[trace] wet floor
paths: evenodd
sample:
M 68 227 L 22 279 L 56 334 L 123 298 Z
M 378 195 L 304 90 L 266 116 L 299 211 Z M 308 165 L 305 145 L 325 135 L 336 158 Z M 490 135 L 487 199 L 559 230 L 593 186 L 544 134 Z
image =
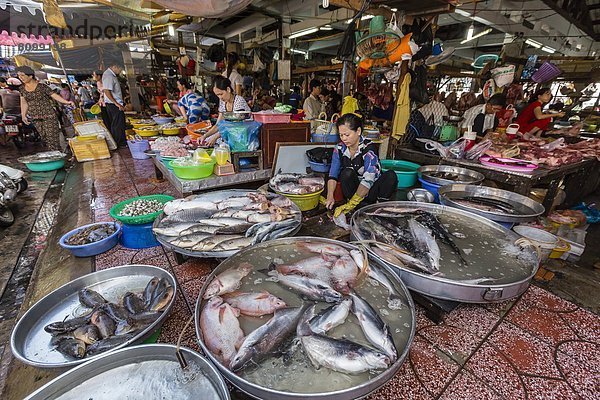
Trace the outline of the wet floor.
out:
M 489 305 L 462 305 L 445 315 L 441 323 L 436 324 L 426 317 L 423 309 L 417 306 L 417 333 L 408 358 L 396 376 L 368 398 L 375 399 L 499 399 L 595 398 L 600 386 L 596 361 L 600 358 L 600 320 L 595 292 L 599 282 L 592 263 L 580 267 L 559 263 L 547 267 L 557 270 L 556 277 L 548 283 L 537 283 L 517 299 Z M 63 213 L 56 223 L 65 231 L 83 224 L 86 218 L 92 221 L 111 220 L 108 211 L 113 204 L 134 196 L 155 193 L 173 194 L 174 190 L 165 182 L 155 181 L 152 163 L 148 160 L 134 161 L 125 148 L 108 160 L 77 164 L 71 172 L 80 176 L 91 210 L 78 210 L 82 215 L 67 220 Z M 118 246 L 108 252 L 98 256 L 89 267 L 98 270 L 129 263 L 150 264 L 164 268 L 175 275 L 181 289 L 171 315 L 161 330 L 159 342 L 175 343 L 181 335 L 183 345 L 198 351 L 193 325 L 182 333 L 183 327 L 192 315 L 198 293 L 211 269 L 218 264 L 216 260 L 188 260 L 179 265 L 173 253 L 161 247 L 139 250 L 131 250 Z M 20 399 L 56 375 L 25 366 L 12 359 L 6 350 L 1 363 L 8 374 L 1 398 Z M 73 260 L 60 249 L 54 249 L 50 260 L 44 257 L 44 262 L 73 263 L 71 270 L 65 268 L 60 277 L 34 276 L 35 298 L 82 272 L 85 260 Z M 318 216 L 305 223 L 304 232 L 315 235 L 340 235 L 323 217 Z M 71 191 L 64 191 L 61 200 L 61 209 L 74 200 Z M 55 232 L 51 232 L 47 247 L 57 247 Z M 17 265 L 18 254 L 29 254 L 19 249 L 11 265 Z M 34 247 L 41 247 L 44 243 L 30 239 Z M 244 395 L 234 392 L 233 398 L 244 399 Z M 43 207 L 40 199 L 31 206 Z M 25 307 L 30 306 L 30 298 L 26 296 Z M 30 227 L 35 225 L 35 217 L 30 222 Z

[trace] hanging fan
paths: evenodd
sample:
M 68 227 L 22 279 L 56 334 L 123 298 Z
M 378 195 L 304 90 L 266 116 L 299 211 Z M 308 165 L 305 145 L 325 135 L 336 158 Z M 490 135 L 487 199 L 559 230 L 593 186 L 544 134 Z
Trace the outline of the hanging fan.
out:
M 359 57 L 363 59 L 380 59 L 389 56 L 400 44 L 400 37 L 397 33 L 385 29 L 385 22 L 382 16 L 376 16 L 370 21 L 369 34 L 359 40 L 356 46 L 356 52 Z

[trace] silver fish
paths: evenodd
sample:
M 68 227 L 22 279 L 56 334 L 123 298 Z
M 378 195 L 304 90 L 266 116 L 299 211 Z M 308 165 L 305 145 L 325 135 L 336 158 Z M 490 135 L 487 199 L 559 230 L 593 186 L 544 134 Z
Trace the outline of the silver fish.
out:
M 182 199 L 176 199 L 166 203 L 163 210 L 165 214 L 169 216 L 181 211 L 193 209 L 208 210 L 217 210 L 217 204 L 213 201 L 203 199 L 193 198 L 189 198 Z
M 376 244 L 371 247 L 372 251 L 384 260 L 388 262 L 393 266 L 400 267 L 411 267 L 429 274 L 435 275 L 439 272 L 434 270 L 431 266 L 414 257 L 409 254 L 399 250 L 392 246 L 382 247 L 381 244 Z
M 200 224 L 196 223 L 196 224 L 181 232 L 180 237 L 187 236 L 195 234 L 208 234 L 213 235 L 218 233 L 223 227 L 218 225 L 208 225 Z
M 226 302 L 239 310 L 241 314 L 251 316 L 260 316 L 274 313 L 277 310 L 287 306 L 284 301 L 266 291 L 258 293 L 232 292 L 222 296 Z
M 250 263 L 243 262 L 236 268 L 230 268 L 215 277 L 208 286 L 203 296 L 204 300 L 221 294 L 233 292 L 239 288 L 241 284 L 241 280 L 251 272 L 253 267 Z
M 211 218 L 201 219 L 197 221 L 200 224 L 206 225 L 223 226 L 227 226 L 244 225 L 248 222 L 242 219 L 227 217 L 221 217 L 219 218 Z
M 229 366 L 231 361 L 242 344 L 244 340 L 244 333 L 240 327 L 238 319 L 239 311 L 223 301 L 220 297 L 216 296 L 209 300 L 202 310 L 200 317 L 200 328 L 205 342 L 208 348 L 214 356 L 220 360 L 224 365 Z
M 332 274 L 331 268 L 333 264 L 331 260 L 327 260 L 323 256 L 319 255 L 303 259 L 291 264 L 275 264 L 271 265 L 281 274 L 294 274 L 320 280 L 324 282 L 329 282 Z
M 221 242 L 212 249 L 212 251 L 226 251 L 239 249 L 244 248 L 252 244 L 253 238 L 241 237 L 236 237 L 238 238 L 231 239 Z
M 333 265 L 331 269 L 331 283 L 336 290 L 344 294 L 348 294 L 355 285 L 359 274 L 359 270 L 358 267 L 350 255 L 346 255 L 339 258 Z
M 231 370 L 236 371 L 244 367 L 250 361 L 257 363 L 268 356 L 282 344 L 296 329 L 298 322 L 307 307 L 299 307 L 295 308 L 288 308 L 275 311 L 274 315 L 269 321 L 252 332 L 247 336 L 230 365 Z
M 397 358 L 397 350 L 395 346 L 388 326 L 368 303 L 355 293 L 351 293 L 352 303 L 352 312 L 357 318 L 363 332 L 371 344 L 388 356 L 393 363 Z
M 164 236 L 175 237 L 180 236 L 182 232 L 191 227 L 198 224 L 194 222 L 184 222 L 178 223 L 166 224 L 162 220 L 158 227 L 153 228 L 153 232 L 160 235 Z
M 319 280 L 296 275 L 285 275 L 273 270 L 266 273 L 275 278 L 279 284 L 286 286 L 310 300 L 332 302 L 338 302 L 342 299 L 342 295 L 331 287 L 328 283 Z M 265 272 L 263 269 L 261 272 Z
M 433 270 L 439 271 L 441 252 L 435 238 L 427 228 L 420 223 L 413 219 L 409 219 L 408 225 L 415 241 L 415 244 L 423 250 Z
M 236 239 L 243 238 L 243 236 L 235 235 L 216 235 L 203 240 L 195 245 L 192 249 L 194 251 L 212 251 L 215 247 L 224 242 L 229 241 Z
M 191 234 L 174 238 L 168 242 L 174 246 L 186 249 L 195 247 L 199 243 L 208 238 L 213 237 L 209 234 L 199 233 Z
M 390 364 L 390 358 L 384 354 L 361 345 L 344 339 L 335 339 L 322 335 L 316 335 L 302 336 L 300 339 L 305 352 L 315 368 L 323 367 L 347 374 L 358 374 L 372 370 L 379 369 L 386 369 Z
M 349 255 L 349 251 L 345 248 L 337 244 L 325 243 L 299 242 L 295 245 L 299 248 L 310 252 L 323 254 L 333 256 L 339 257 Z
M 352 303 L 352 299 L 345 299 L 338 304 L 332 305 L 310 320 L 309 324 L 312 331 L 317 334 L 324 334 L 330 330 L 344 323 L 350 311 Z
M 262 224 L 256 224 L 260 226 L 250 235 L 248 235 L 249 230 L 245 236 L 254 236 L 255 238 L 253 244 L 259 243 L 264 241 L 273 239 L 284 235 L 289 233 L 295 229 L 299 222 L 294 219 L 290 219 L 285 221 L 279 222 L 270 222 Z

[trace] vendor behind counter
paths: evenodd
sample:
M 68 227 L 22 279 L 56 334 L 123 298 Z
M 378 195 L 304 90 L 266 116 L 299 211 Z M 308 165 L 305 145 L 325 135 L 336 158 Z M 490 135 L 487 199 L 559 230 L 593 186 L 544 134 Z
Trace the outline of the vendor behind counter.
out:
M 485 104 L 472 107 L 465 112 L 461 126 L 462 131 L 465 132 L 469 129 L 481 137 L 485 135 L 489 131 L 493 131 L 498 125 L 499 121 L 495 114 L 502 110 L 506 104 L 506 98 L 504 94 L 497 93 L 490 97 L 490 98 Z
M 522 110 L 515 121 L 516 124 L 519 124 L 519 131 L 526 134 L 536 134 L 539 136 L 543 131 L 547 130 L 550 123 L 553 117 L 560 118 L 566 114 L 562 112 L 551 114 L 546 114 L 542 112 L 542 107 L 552 99 L 552 96 L 550 88 L 541 88 L 532 95 L 530 104 L 526 108 Z

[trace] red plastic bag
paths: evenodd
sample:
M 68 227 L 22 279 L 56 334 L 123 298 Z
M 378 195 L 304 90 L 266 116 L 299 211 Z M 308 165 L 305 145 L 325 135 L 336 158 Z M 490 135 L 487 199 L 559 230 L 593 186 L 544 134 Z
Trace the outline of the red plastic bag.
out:
M 499 122 L 498 127 L 501 128 L 505 128 L 512 123 L 512 121 L 515 116 L 515 110 L 512 104 L 510 104 L 505 108 L 504 108 L 496 113 L 496 117 L 498 118 Z

